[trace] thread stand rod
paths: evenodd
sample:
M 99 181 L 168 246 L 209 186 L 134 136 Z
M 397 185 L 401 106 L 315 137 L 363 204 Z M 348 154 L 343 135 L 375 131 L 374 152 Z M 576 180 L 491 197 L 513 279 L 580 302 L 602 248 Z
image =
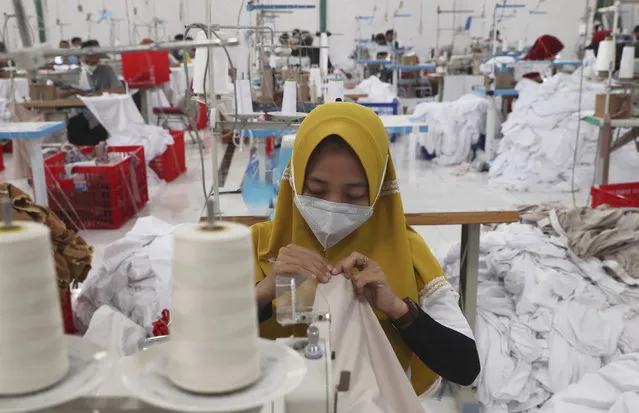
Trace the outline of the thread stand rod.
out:
M 11 228 L 13 224 L 12 221 L 12 207 L 11 203 L 10 198 L 8 195 L 7 198 L 2 199 L 2 218 L 3 224 L 5 228 Z

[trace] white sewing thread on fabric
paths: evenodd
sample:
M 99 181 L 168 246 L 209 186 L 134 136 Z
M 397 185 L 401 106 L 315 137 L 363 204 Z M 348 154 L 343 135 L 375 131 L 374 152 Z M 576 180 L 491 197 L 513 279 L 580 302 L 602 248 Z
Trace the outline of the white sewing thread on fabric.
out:
M 15 230 L 0 231 L 0 266 L 3 274 L 0 279 L 0 395 L 14 395 L 35 392 L 53 385 L 61 380 L 69 371 L 69 363 L 56 282 L 56 275 L 49 230 L 45 225 L 29 222 L 17 222 Z
M 166 372 L 169 379 L 177 386 L 192 392 L 205 393 L 217 393 L 233 391 L 251 384 L 260 377 L 260 358 L 258 346 L 258 330 L 257 311 L 254 292 L 254 264 L 252 258 L 252 237 L 249 228 L 238 224 L 221 222 L 216 230 L 209 230 L 196 226 L 182 226 L 174 232 L 174 255 L 171 300 L 171 335 L 169 355 Z

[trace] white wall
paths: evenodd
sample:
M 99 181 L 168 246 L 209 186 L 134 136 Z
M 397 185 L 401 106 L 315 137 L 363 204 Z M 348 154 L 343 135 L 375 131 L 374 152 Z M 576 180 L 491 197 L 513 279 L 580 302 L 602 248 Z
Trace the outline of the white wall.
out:
M 392 16 L 401 0 L 328 0 L 328 30 L 339 35 L 332 36 L 330 44 L 332 60 L 344 60 L 353 49 L 356 30 L 355 15 L 373 15 L 373 8 L 377 8 L 374 21 L 362 23 L 362 37 L 368 38 L 373 33 L 383 32 L 393 27 L 397 30 L 400 40 L 416 46 L 419 54 L 427 54 L 435 44 L 437 17 L 436 10 L 438 3 L 442 9 L 452 9 L 454 2 L 457 9 L 470 9 L 479 17 L 482 13 L 484 2 L 479 0 L 403 0 L 404 5 L 400 12 L 413 15 L 410 19 L 384 19 L 385 14 Z M 127 6 L 132 21 L 139 23 L 148 23 L 156 10 L 157 16 L 166 20 L 166 29 L 160 31 L 160 37 L 168 38 L 181 31 L 184 23 L 205 22 L 205 0 L 45 0 L 49 42 L 57 43 L 60 38 L 60 30 L 56 25 L 56 18 L 72 25 L 64 28 L 65 37 L 78 36 L 95 38 L 103 44 L 109 44 L 109 23 L 92 24 L 91 30 L 86 20 L 87 13 L 98 14 L 103 7 L 113 11 L 114 17 L 124 19 L 127 14 Z M 538 35 L 554 34 L 567 46 L 563 57 L 571 57 L 578 37 L 578 25 L 583 14 L 586 0 L 542 0 L 541 9 L 549 13 L 544 16 L 532 16 L 527 12 L 538 4 L 540 0 L 517 0 L 522 4 L 526 4 L 529 8 L 518 11 L 515 18 L 505 19 L 498 25 L 503 37 L 515 43 L 520 39 L 528 38 L 531 44 Z M 297 28 L 315 31 L 319 29 L 319 9 L 301 10 L 291 14 L 282 14 L 274 23 L 276 30 L 289 30 Z M 486 19 L 475 19 L 470 32 L 458 35 L 456 44 L 465 45 L 471 36 L 486 36 L 490 28 L 495 0 L 484 0 Z M 223 24 L 232 24 L 236 22 L 241 0 L 214 0 L 214 22 Z M 267 4 L 290 3 L 319 5 L 319 0 L 264 0 Z M 122 43 L 129 43 L 126 21 L 122 21 L 117 36 Z M 441 27 L 452 28 L 452 14 L 442 14 L 440 19 Z M 13 13 L 11 2 L 7 0 L 1 0 L 0 13 Z M 28 15 L 35 16 L 33 0 L 24 0 Z M 11 23 L 9 33 L 9 46 L 15 46 L 16 33 Z M 442 32 L 441 44 L 451 43 L 451 32 Z M 462 27 L 468 15 L 456 15 L 457 25 Z M 139 28 L 137 40 L 148 36 L 148 29 Z M 421 6 L 423 9 L 423 33 L 419 34 Z M 78 11 L 78 4 L 83 5 L 83 12 Z M 181 21 L 180 4 L 184 4 Z M 137 16 L 132 15 L 135 7 L 138 11 Z M 36 26 L 34 16 L 31 25 Z

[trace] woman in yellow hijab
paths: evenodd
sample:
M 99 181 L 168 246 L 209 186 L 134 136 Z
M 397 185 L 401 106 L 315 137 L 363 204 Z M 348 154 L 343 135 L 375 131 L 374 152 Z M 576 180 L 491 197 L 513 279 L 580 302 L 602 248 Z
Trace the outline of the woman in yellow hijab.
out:
M 256 260 L 256 292 L 260 313 L 260 332 L 263 337 L 272 339 L 289 336 L 293 331 L 277 324 L 272 315 L 272 302 L 275 298 L 275 277 L 279 274 L 295 274 L 310 275 L 322 283 L 341 273 L 351 280 L 357 294 L 365 296 L 374 308 L 381 324 L 403 368 L 410 373 L 413 386 L 418 395 L 426 391 L 442 377 L 458 384 L 470 385 L 479 374 L 479 360 L 473 335 L 457 304 L 458 296 L 446 280 L 442 270 L 423 240 L 406 222 L 387 136 L 382 122 L 372 110 L 356 104 L 337 102 L 322 105 L 309 114 L 300 127 L 297 134 L 290 164 L 282 180 L 273 221 L 252 226 Z

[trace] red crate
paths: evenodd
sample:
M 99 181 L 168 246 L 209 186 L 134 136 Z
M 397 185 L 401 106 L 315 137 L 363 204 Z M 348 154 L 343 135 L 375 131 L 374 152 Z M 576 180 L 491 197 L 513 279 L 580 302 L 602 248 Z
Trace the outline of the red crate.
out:
M 3 146 L 2 149 L 4 153 L 11 153 L 13 152 L 12 148 L 13 150 L 12 140 L 7 141 L 4 145 L 0 145 L 1 146 Z
M 59 153 L 45 159 L 45 172 L 49 197 L 49 207 L 69 228 L 84 229 L 118 229 L 147 204 L 149 197 L 143 146 L 121 146 L 119 147 L 109 147 L 109 152 L 121 154 L 122 159 L 115 164 L 95 166 L 77 166 L 73 168 L 74 179 L 64 179 L 65 171 L 64 153 Z M 90 153 L 94 148 L 82 148 L 83 152 Z
M 75 334 L 77 331 L 74 325 L 73 319 L 73 315 L 71 294 L 70 287 L 65 294 L 64 300 L 61 304 L 62 315 L 64 328 L 66 334 Z
M 168 146 L 165 152 L 151 161 L 149 165 L 158 175 L 162 179 L 168 182 L 172 182 L 173 181 L 186 171 L 185 142 L 184 137 L 185 133 L 182 131 L 170 131 L 170 132 L 174 139 L 174 144 Z
M 122 53 L 122 66 L 123 76 L 125 80 L 131 88 L 151 87 L 160 85 L 170 80 L 170 72 L 168 51 L 147 51 L 143 52 L 134 52 Z
M 621 208 L 627 207 L 634 208 L 639 208 L 639 182 L 634 183 L 614 184 L 608 185 L 594 186 L 591 188 L 592 202 L 592 207 L 595 208 L 600 205 L 609 205 L 610 207 Z

